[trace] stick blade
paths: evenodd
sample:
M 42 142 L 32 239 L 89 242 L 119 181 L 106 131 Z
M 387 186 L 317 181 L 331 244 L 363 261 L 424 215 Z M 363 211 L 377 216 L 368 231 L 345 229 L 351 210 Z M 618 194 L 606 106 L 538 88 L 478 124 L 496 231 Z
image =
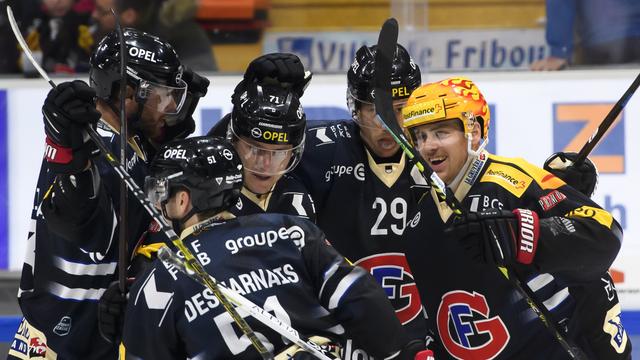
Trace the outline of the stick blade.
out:
M 374 97 L 377 112 L 380 118 L 387 128 L 396 133 L 401 130 L 395 119 L 395 115 L 393 109 L 392 99 L 390 95 L 391 89 L 391 84 L 392 64 L 395 53 L 398 36 L 398 24 L 396 18 L 389 18 L 384 23 L 381 29 L 378 40 L 375 57 L 375 78 L 374 82 L 375 86 Z

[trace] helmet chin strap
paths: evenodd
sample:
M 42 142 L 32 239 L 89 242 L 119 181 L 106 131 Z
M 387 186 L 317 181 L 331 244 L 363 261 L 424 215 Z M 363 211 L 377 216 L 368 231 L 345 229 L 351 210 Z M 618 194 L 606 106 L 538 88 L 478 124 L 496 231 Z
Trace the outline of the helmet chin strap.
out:
M 252 190 L 247 186 L 246 185 L 243 187 L 258 198 L 265 196 L 272 193 L 275 186 L 277 182 L 269 189 L 269 190 L 263 193 L 258 193 Z

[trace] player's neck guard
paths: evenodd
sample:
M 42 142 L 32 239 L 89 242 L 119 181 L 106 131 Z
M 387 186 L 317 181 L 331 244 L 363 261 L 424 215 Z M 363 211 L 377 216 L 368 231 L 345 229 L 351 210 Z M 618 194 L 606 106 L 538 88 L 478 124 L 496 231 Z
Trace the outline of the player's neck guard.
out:
M 216 223 L 223 222 L 235 218 L 234 215 L 226 211 L 223 211 L 213 216 L 208 218 L 193 225 L 187 227 L 182 230 L 180 234 L 180 238 L 183 239 L 192 234 L 197 233 L 202 230 Z
M 271 196 L 276 185 L 281 179 L 279 179 L 270 189 L 268 192 L 261 194 L 256 193 L 251 190 L 245 186 L 241 189 L 241 193 L 251 201 L 261 208 L 264 211 L 266 211 L 270 201 Z
M 480 158 L 484 150 L 488 143 L 488 138 L 482 140 L 477 149 L 473 151 L 472 144 L 472 134 L 464 134 L 467 139 L 467 159 L 465 163 L 451 183 L 447 186 L 455 192 L 463 178 L 467 173 L 472 163 Z

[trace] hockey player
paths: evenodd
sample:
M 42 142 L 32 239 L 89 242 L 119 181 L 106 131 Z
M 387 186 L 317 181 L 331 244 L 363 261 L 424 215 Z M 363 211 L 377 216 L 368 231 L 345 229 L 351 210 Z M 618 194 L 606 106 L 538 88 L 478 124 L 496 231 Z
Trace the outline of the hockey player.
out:
M 587 197 L 548 172 L 519 158 L 505 158 L 490 154 L 484 150 L 488 136 L 490 117 L 488 104 L 474 83 L 466 78 L 452 78 L 424 85 L 414 91 L 403 109 L 404 123 L 415 145 L 429 165 L 451 190 L 469 214 L 457 218 L 444 203 L 439 203 L 433 189 L 430 198 L 422 201 L 423 227 L 431 235 L 421 241 L 405 241 L 407 258 L 416 278 L 431 327 L 436 330 L 444 350 L 437 358 L 489 359 L 567 359 L 568 355 L 543 325 L 498 267 L 506 265 L 533 293 L 536 301 L 547 308 L 563 336 L 574 343 L 592 359 L 628 359 L 631 346 L 620 320 L 620 308 L 616 301 L 603 301 L 598 294 L 596 306 L 590 293 L 596 281 L 613 296 L 612 286 L 601 282 L 620 247 L 623 232 L 614 218 Z
M 397 144 L 376 117 L 374 103 L 374 64 L 376 47 L 363 46 L 356 53 L 355 59 L 348 72 L 347 103 L 352 115 L 352 120 L 315 122 L 307 130 L 305 150 L 301 163 L 294 171 L 294 175 L 301 179 L 313 197 L 316 208 L 319 227 L 325 232 L 332 245 L 349 260 L 371 272 L 386 292 L 396 311 L 398 317 L 413 338 L 424 340 L 427 335 L 420 299 L 411 270 L 407 264 L 401 244 L 407 236 L 406 228 L 418 226 L 422 217 L 417 211 L 417 196 L 411 188 L 416 185 L 414 178 L 420 178 L 416 169 L 412 167 Z M 392 88 L 393 103 L 400 123 L 401 108 L 411 92 L 421 84 L 421 72 L 404 47 L 398 45 L 393 61 Z M 343 357 L 347 359 L 358 359 L 367 357 L 358 344 L 349 342 Z
M 628 348 L 620 355 L 613 352 L 617 349 L 611 345 L 611 338 L 607 332 L 601 331 L 602 325 L 609 323 L 610 312 L 620 315 L 620 307 L 618 295 L 613 279 L 609 273 L 605 273 L 599 278 L 573 289 L 579 308 L 575 313 L 590 314 L 590 316 L 582 318 L 580 327 L 588 331 L 588 341 L 591 345 L 591 349 L 597 358 L 610 359 L 621 359 L 630 358 L 632 342 L 628 341 Z M 544 169 L 550 172 L 564 181 L 570 186 L 587 196 L 591 197 L 597 185 L 598 173 L 594 163 L 587 158 L 580 164 L 574 164 L 578 154 L 573 152 L 560 152 L 552 155 L 544 162 Z M 620 328 L 615 330 L 616 336 L 620 341 L 625 337 L 625 328 L 620 323 Z M 610 309 L 606 314 L 602 309 Z
M 391 359 L 412 359 L 420 346 L 409 342 L 384 293 L 363 269 L 351 266 L 327 244 L 322 232 L 310 222 L 294 216 L 279 214 L 259 214 L 236 217 L 226 211 L 236 203 L 242 187 L 243 176 L 242 165 L 238 154 L 230 143 L 220 137 L 196 137 L 164 144 L 152 165 L 144 187 L 147 196 L 181 232 L 181 239 L 200 261 L 208 273 L 214 275 L 220 283 L 248 298 L 303 334 L 311 335 L 318 334 L 339 339 L 345 334 L 359 339 L 375 357 Z M 173 265 L 156 260 L 153 266 L 137 279 L 131 290 L 123 338 L 127 359 L 257 359 L 259 355 L 247 339 L 235 330 L 232 319 L 209 290 L 177 270 Z M 287 347 L 281 335 L 248 316 L 248 323 L 268 350 L 276 355 Z
M 295 215 L 315 222 L 315 211 L 312 198 L 301 183 L 287 174 L 299 163 L 303 153 L 306 125 L 306 117 L 297 92 L 276 83 L 267 84 L 251 81 L 240 83 L 236 88 L 232 97 L 233 107 L 232 113 L 221 120 L 208 134 L 218 134 L 225 133 L 228 140 L 232 142 L 242 159 L 245 180 L 239 201 L 234 207 L 228 210 L 235 215 L 246 215 L 265 212 L 271 212 Z
M 115 338 L 109 343 L 100 336 L 97 323 L 98 301 L 111 283 L 115 281 L 118 255 L 119 177 L 103 158 L 94 156 L 96 147 L 87 137 L 83 130 L 86 125 L 95 126 L 101 117 L 115 129 L 119 129 L 120 44 L 115 31 L 103 39 L 91 57 L 90 86 L 80 81 L 64 82 L 48 93 L 43 109 L 47 147 L 35 195 L 32 223 L 18 297 L 24 318 L 10 349 L 9 358 L 32 359 L 116 359 L 118 355 Z M 126 113 L 131 138 L 127 150 L 126 168 L 140 186 L 147 171 L 147 160 L 159 144 L 172 139 L 185 137 L 195 129 L 192 114 L 198 100 L 207 91 L 208 81 L 183 68 L 171 45 L 154 36 L 131 29 L 124 29 L 124 39 L 128 55 L 127 66 Z M 131 246 L 149 224 L 150 218 L 134 197 L 129 196 L 127 237 Z M 119 153 L 119 135 L 104 139 L 112 152 Z M 105 333 L 115 334 L 115 328 L 105 329 Z

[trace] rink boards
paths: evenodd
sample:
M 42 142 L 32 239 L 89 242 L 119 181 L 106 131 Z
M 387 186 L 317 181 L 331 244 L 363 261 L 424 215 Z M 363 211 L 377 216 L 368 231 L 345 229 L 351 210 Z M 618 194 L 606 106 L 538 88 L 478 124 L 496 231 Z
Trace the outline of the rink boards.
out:
M 475 81 L 490 103 L 492 134 L 489 150 L 504 156 L 523 157 L 535 164 L 542 165 L 545 159 L 555 151 L 579 149 L 611 107 L 625 91 L 637 74 L 634 70 L 610 70 L 606 71 L 580 71 L 549 73 L 489 73 L 465 74 Z M 48 88 L 43 80 L 12 80 L 0 79 L 0 227 L 0 269 L 20 270 L 25 251 L 35 186 L 44 148 L 44 137 L 40 109 Z M 624 310 L 640 310 L 640 241 L 640 224 L 635 221 L 640 213 L 640 159 L 640 143 L 634 135 L 640 133 L 640 93 L 628 103 L 620 119 L 591 156 L 601 172 L 600 179 L 594 199 L 613 214 L 624 227 L 625 237 L 623 247 L 612 268 Z M 346 76 L 342 75 L 315 76 L 301 101 L 310 120 L 347 118 L 348 114 L 345 101 Z M 203 134 L 223 115 L 230 111 L 230 95 L 240 76 L 214 76 L 207 97 L 202 100 L 194 116 L 196 120 L 196 134 Z M 425 81 L 436 81 L 451 74 L 428 74 Z M 58 82 L 65 79 L 53 79 Z

